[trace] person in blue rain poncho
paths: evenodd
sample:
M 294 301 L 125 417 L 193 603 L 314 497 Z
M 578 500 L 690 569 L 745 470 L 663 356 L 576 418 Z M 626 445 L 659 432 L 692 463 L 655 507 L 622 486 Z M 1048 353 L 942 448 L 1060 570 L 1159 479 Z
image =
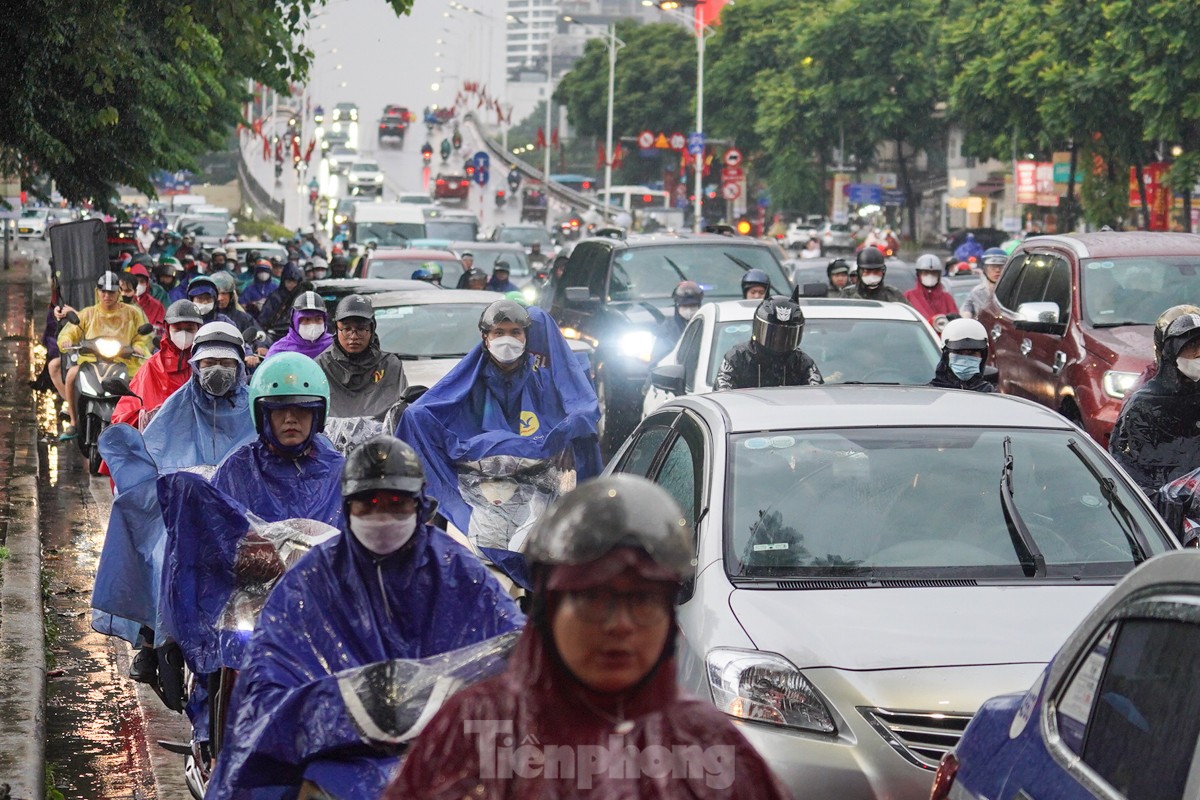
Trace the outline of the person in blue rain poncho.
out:
M 327 349 L 334 342 L 327 326 L 327 311 L 324 300 L 315 291 L 305 291 L 296 297 L 292 305 L 290 325 L 284 337 L 273 343 L 267 353 L 267 359 L 281 352 L 295 352 L 314 358 Z
M 430 494 L 439 502 L 439 511 L 514 581 L 528 587 L 522 560 L 509 550 L 514 531 L 527 530 L 535 520 L 532 515 L 552 503 L 561 487 L 570 485 L 570 471 L 579 482 L 598 475 L 603 466 L 597 440 L 598 400 L 587 376 L 549 315 L 540 308 L 527 308 L 508 298 L 491 303 L 480 317 L 481 342 L 401 416 L 397 435 L 415 447 L 429 475 Z M 513 478 L 518 490 L 499 505 L 484 495 L 496 477 Z M 543 469 L 552 461 L 554 469 Z
M 117 636 L 141 648 L 129 670 L 133 679 L 153 684 L 157 676 L 157 658 L 153 648 L 166 532 L 155 489 L 157 476 L 185 469 L 213 469 L 234 449 L 252 440 L 255 433 L 249 410 L 241 336 L 230 324 L 216 322 L 200 327 L 191 346 L 192 378 L 167 398 L 141 435 L 129 425 L 115 425 L 104 431 L 98 444 L 108 466 L 117 492 L 95 580 L 92 602 L 92 627 L 102 634 Z
M 375 800 L 398 762 L 372 721 L 382 716 L 363 711 L 388 702 L 387 688 L 402 659 L 423 659 L 480 643 L 520 629 L 525 621 L 515 604 L 476 558 L 428 523 L 433 507 L 424 494 L 424 474 L 414 449 L 389 435 L 381 435 L 352 450 L 341 477 L 346 516 L 342 534 L 315 546 L 274 586 L 247 646 L 232 698 L 225 742 L 208 787 L 208 800 L 292 797 L 306 780 L 342 800 Z

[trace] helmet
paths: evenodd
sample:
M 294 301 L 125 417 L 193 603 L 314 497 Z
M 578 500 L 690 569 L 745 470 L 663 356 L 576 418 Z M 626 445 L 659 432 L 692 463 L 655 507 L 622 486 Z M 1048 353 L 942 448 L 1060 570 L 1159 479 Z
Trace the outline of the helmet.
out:
M 464 273 L 465 279 L 464 283 L 469 283 L 470 280 L 475 279 L 482 279 L 486 282 L 488 275 L 481 269 L 473 267 Z
M 441 266 L 435 262 L 429 262 L 423 266 L 436 281 L 440 282 L 443 276 L 443 271 Z
M 782 354 L 788 353 L 797 348 L 801 341 L 805 320 L 801 309 L 798 304 L 783 296 L 766 297 L 756 309 L 752 325 L 752 340 L 769 351 Z
M 251 264 L 256 264 L 262 259 L 261 253 L 257 250 L 248 250 L 246 257 L 246 263 Z
M 867 246 L 858 252 L 856 259 L 856 264 L 859 271 L 866 269 L 877 269 L 886 271 L 886 263 L 884 255 L 878 248 L 871 246 Z
M 119 277 L 111 271 L 107 271 L 101 274 L 97 282 L 97 286 L 100 291 L 109 292 L 115 292 L 119 290 Z
M 184 269 L 180 261 L 173 257 L 170 256 L 164 257 L 160 260 L 160 266 L 170 266 L 175 273 L 183 272 Z
M 214 257 L 218 255 L 225 256 L 227 255 L 226 250 L 221 247 L 217 247 L 212 250 L 209 257 Z
M 511 272 L 511 267 L 508 261 L 503 259 L 497 259 L 493 265 L 493 274 L 500 271 Z
M 236 281 L 232 274 L 227 271 L 219 271 L 210 276 L 211 281 L 220 293 L 236 293 Z
M 1008 254 L 1002 248 L 994 247 L 984 251 L 981 260 L 984 266 L 995 265 L 1003 265 L 1008 259 Z
M 749 269 L 743 275 L 741 282 L 741 290 L 744 296 L 749 287 L 758 285 L 770 290 L 770 278 L 764 270 L 758 269 Z
M 664 489 L 644 478 L 625 474 L 597 478 L 584 483 L 558 500 L 537 522 L 524 543 L 523 552 L 531 566 L 583 565 L 603 557 L 615 548 L 627 546 L 641 549 L 655 562 L 678 580 L 691 572 L 696 561 L 692 529 L 676 501 Z
M 411 279 L 421 281 L 432 282 L 433 277 L 429 270 L 422 268 L 417 268 L 411 275 Z
M 936 272 L 941 274 L 943 270 L 942 263 L 938 256 L 930 253 L 926 253 L 918 257 L 915 264 L 915 270 L 919 272 Z
M 851 268 L 843 258 L 836 258 L 831 260 L 827 266 L 827 278 L 831 278 L 835 274 L 848 274 Z
M 295 311 L 317 311 L 323 313 L 327 313 L 327 309 L 324 301 L 315 291 L 306 291 L 298 295 L 293 303 L 292 308 Z
M 341 476 L 341 491 L 344 498 L 349 498 L 357 494 L 378 490 L 389 490 L 418 495 L 422 492 L 425 482 L 424 472 L 416 452 L 411 446 L 399 439 L 387 434 L 382 434 L 369 439 L 350 451 L 346 457 Z
M 703 291 L 699 284 L 693 281 L 686 280 L 679 283 L 674 289 L 672 293 L 672 299 L 675 305 L 700 305 L 703 300 Z
M 1200 314 L 1188 313 L 1178 317 L 1168 325 L 1164 333 L 1161 354 L 1161 362 L 1174 361 L 1183 347 L 1200 336 Z
M 313 434 L 323 429 L 325 418 L 329 403 L 330 392 L 328 380 L 322 369 L 309 357 L 297 352 L 280 352 L 263 361 L 253 375 L 249 388 L 249 402 L 256 429 L 260 435 L 264 433 L 264 407 L 294 405 L 314 408 L 317 413 L 312 430 Z
M 480 318 L 479 325 L 480 331 L 485 333 L 489 331 L 497 324 L 503 322 L 515 323 L 524 329 L 528 329 L 532 323 L 528 312 L 524 307 L 512 300 L 506 298 L 495 301 L 486 307 Z
M 217 285 L 211 276 L 197 276 L 190 281 L 188 285 L 187 292 L 188 297 L 190 298 L 203 293 L 211 293 L 215 298 L 218 292 Z
M 261 259 L 254 263 L 254 271 L 257 272 L 261 271 L 272 272 L 272 264 L 268 260 Z
M 1153 335 L 1154 343 L 1154 350 L 1156 358 L 1160 355 L 1166 330 L 1169 325 L 1176 319 L 1185 314 L 1200 314 L 1200 307 L 1192 305 L 1184 304 L 1171 307 L 1160 314 L 1156 321 Z
M 345 297 L 338 303 L 335 315 L 335 321 L 340 321 L 349 318 L 363 318 L 374 321 L 373 304 L 369 297 L 359 294 L 353 294 Z
M 175 276 L 175 265 L 164 260 L 162 263 L 160 263 L 154 267 L 154 274 L 158 277 L 168 276 L 173 277 Z
M 193 341 L 191 362 L 196 362 L 205 357 L 236 358 L 244 361 L 244 339 L 235 326 L 227 322 L 211 322 L 203 325 L 198 331 Z
M 944 350 L 949 352 L 969 350 L 985 350 L 985 359 L 988 348 L 987 334 L 983 325 L 978 320 L 961 318 L 949 321 L 941 332 Z
M 348 259 L 344 255 L 336 254 L 330 259 L 330 268 L 335 271 L 338 269 L 348 269 L 349 263 Z
M 203 326 L 203 320 L 199 312 L 194 303 L 189 300 L 181 299 L 170 304 L 165 313 L 165 321 L 168 325 L 177 323 L 190 322 Z

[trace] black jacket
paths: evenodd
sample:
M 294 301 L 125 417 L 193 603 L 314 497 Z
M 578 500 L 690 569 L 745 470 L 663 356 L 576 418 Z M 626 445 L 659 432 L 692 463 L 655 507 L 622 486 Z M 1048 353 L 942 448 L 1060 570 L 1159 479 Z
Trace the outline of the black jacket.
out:
M 848 286 L 841 291 L 841 297 L 851 299 L 862 299 L 902 303 L 909 305 L 907 298 L 896 288 L 885 283 L 881 283 L 875 287 L 868 288 L 858 284 Z
M 943 351 L 941 359 L 935 371 L 935 375 L 928 385 L 932 387 L 957 389 L 989 393 L 993 393 L 997 390 L 990 382 L 983 377 L 982 372 L 978 373 L 966 381 L 961 380 L 949 367 L 948 358 L 948 352 Z
M 815 362 L 801 350 L 797 349 L 783 356 L 764 349 L 752 341 L 733 346 L 725 355 L 718 373 L 714 390 L 721 391 L 743 388 L 813 385 L 823 384 L 823 378 Z

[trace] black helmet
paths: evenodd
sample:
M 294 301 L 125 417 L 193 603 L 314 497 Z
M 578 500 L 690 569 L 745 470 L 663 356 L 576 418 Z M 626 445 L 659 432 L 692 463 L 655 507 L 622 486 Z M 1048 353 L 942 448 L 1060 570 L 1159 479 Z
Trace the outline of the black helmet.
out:
M 619 474 L 589 480 L 562 497 L 540 518 L 524 543 L 523 552 L 531 566 L 580 565 L 595 561 L 617 547 L 628 546 L 642 549 L 658 564 L 682 578 L 691 572 L 696 561 L 692 529 L 675 500 L 661 487 L 641 477 Z
M 701 287 L 694 281 L 686 280 L 679 283 L 672 292 L 672 298 L 675 305 L 700 305 L 703 300 L 704 293 Z
M 755 312 L 752 330 L 752 340 L 771 352 L 786 354 L 796 349 L 799 345 L 802 337 L 805 319 L 801 309 L 798 304 L 783 296 L 773 296 L 762 300 Z
M 180 299 L 170 304 L 165 313 L 165 319 L 166 325 L 185 322 L 192 322 L 202 326 L 204 323 L 201 315 L 193 302 L 185 299 Z
M 464 286 L 468 285 L 472 279 L 481 279 L 486 282 L 488 278 L 487 274 L 480 268 L 472 267 L 464 272 L 463 281 Z
M 749 287 L 758 285 L 763 287 L 769 291 L 771 287 L 770 284 L 770 278 L 764 270 L 755 268 L 746 271 L 741 280 L 741 290 L 744 297 Z
M 514 323 L 525 329 L 530 327 L 531 321 L 528 311 L 521 305 L 513 300 L 505 298 L 496 301 L 487 306 L 481 315 L 479 322 L 479 330 L 485 333 L 489 331 L 497 324 L 503 322 L 509 322 Z
M 306 291 L 298 295 L 294 301 L 292 307 L 296 311 L 318 311 L 323 313 L 327 313 L 327 309 L 323 299 L 315 291 Z
M 111 292 L 115 292 L 119 290 L 119 279 L 115 272 L 107 271 L 101 274 L 97 282 L 97 286 L 100 291 Z
M 416 452 L 411 446 L 399 439 L 387 434 L 382 434 L 369 439 L 349 452 L 346 458 L 341 475 L 341 489 L 344 499 L 360 493 L 381 490 L 388 490 L 420 495 L 425 483 L 424 472 Z
M 858 252 L 856 259 L 856 263 L 859 271 L 866 269 L 877 269 L 886 271 L 886 263 L 884 255 L 879 249 L 873 246 L 867 246 Z
M 1161 354 L 1161 364 L 1175 361 L 1181 349 L 1192 341 L 1200 337 L 1200 314 L 1188 313 L 1178 317 L 1168 325 L 1164 333 Z
M 347 318 L 364 318 L 373 322 L 374 318 L 372 301 L 366 296 L 358 294 L 353 294 L 345 297 L 338 303 L 335 316 L 335 321 L 340 321 Z
M 827 278 L 831 278 L 835 274 L 848 274 L 851 268 L 843 258 L 835 258 L 830 261 L 827 266 Z
M 248 265 L 252 266 L 258 263 L 261 258 L 260 252 L 254 249 L 247 251 L 245 262 Z
M 1193 305 L 1183 304 L 1171 307 L 1160 314 L 1156 321 L 1153 334 L 1154 350 L 1156 360 L 1161 352 L 1166 330 L 1174 320 L 1185 314 L 1200 314 L 1200 307 Z

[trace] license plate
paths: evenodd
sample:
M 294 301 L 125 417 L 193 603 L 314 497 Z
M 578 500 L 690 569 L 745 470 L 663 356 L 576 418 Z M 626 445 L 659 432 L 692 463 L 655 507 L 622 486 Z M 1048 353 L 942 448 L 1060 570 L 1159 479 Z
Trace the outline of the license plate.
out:
M 32 233 L 32 229 L 27 227 L 20 227 L 19 229 L 19 233 Z

